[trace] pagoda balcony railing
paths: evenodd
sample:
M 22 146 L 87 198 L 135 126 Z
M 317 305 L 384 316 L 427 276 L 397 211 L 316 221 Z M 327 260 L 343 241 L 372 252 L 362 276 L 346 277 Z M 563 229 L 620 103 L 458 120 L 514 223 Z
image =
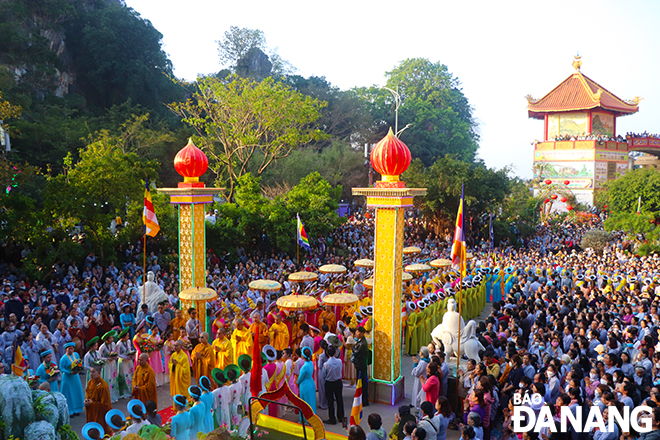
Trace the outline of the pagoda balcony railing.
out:
M 565 140 L 559 141 L 547 140 L 549 141 L 537 142 L 535 144 L 535 150 L 594 150 L 628 151 L 628 143 L 626 142 L 592 140 Z
M 634 138 L 630 138 L 628 142 L 630 150 L 636 151 L 640 151 L 649 152 L 652 154 L 657 155 L 660 150 L 660 138 L 650 136 L 648 137 Z

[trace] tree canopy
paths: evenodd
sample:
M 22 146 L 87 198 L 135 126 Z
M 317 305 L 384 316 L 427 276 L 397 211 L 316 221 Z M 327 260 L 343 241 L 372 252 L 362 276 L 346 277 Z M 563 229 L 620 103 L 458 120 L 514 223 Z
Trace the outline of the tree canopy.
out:
M 220 181 L 228 185 L 228 195 L 231 200 L 237 180 L 252 170 L 258 177 L 275 161 L 288 156 L 294 150 L 312 141 L 324 137 L 323 132 L 312 125 L 320 116 L 320 112 L 325 103 L 290 89 L 289 87 L 270 78 L 258 82 L 252 79 L 233 76 L 228 82 L 211 77 L 200 80 L 192 98 L 182 103 L 174 102 L 168 106 L 197 132 L 196 140 L 209 157 L 209 166 Z
M 653 169 L 637 169 L 628 172 L 615 180 L 608 181 L 606 185 L 606 191 L 602 198 L 602 202 L 608 205 L 608 209 L 612 212 L 631 213 L 637 212 L 637 208 L 638 202 L 641 196 L 641 213 L 649 213 L 660 214 L 660 173 Z

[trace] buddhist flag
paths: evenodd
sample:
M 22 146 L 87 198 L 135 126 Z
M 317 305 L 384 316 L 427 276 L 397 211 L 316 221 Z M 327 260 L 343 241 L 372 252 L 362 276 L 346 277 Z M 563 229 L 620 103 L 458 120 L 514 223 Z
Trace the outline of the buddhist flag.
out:
M 641 214 L 641 196 L 639 196 L 638 199 L 637 210 L 636 212 L 638 215 Z
M 362 417 L 362 408 L 363 410 L 362 401 L 362 380 L 360 375 L 357 381 L 356 390 L 351 411 L 349 426 L 358 425 L 360 424 Z
M 262 389 L 262 381 L 261 376 L 262 372 L 261 357 L 261 351 L 259 347 L 259 332 L 256 332 L 254 336 L 252 359 L 252 367 L 250 381 L 250 388 L 252 396 L 255 397 L 259 396 Z
M 297 238 L 298 244 L 309 251 L 311 251 L 311 249 L 307 235 L 302 222 L 299 217 L 298 213 L 297 215 Z
M 466 274 L 466 249 L 463 225 L 464 194 L 464 185 L 462 185 L 461 199 L 459 205 L 456 223 L 455 235 L 454 238 L 451 255 L 452 263 L 453 268 L 459 271 L 461 278 L 464 278 Z
M 13 353 L 14 357 L 13 362 L 11 366 L 12 368 L 12 372 L 17 376 L 23 376 L 27 368 L 27 366 L 20 347 L 18 343 L 18 338 L 15 338 L 13 345 Z
M 147 235 L 152 237 L 156 236 L 160 229 L 153 205 L 149 190 L 148 181 L 145 185 L 144 209 L 143 212 L 144 231 L 145 235 Z

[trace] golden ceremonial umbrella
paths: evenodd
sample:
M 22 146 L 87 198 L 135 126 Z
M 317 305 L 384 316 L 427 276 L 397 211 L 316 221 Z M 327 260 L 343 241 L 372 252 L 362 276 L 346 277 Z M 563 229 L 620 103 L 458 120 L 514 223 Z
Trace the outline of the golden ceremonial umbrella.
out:
M 363 280 L 362 284 L 363 284 L 365 288 L 372 289 L 373 289 L 374 283 L 374 279 L 372 278 L 368 278 L 364 280 Z
M 408 247 L 404 247 L 403 249 L 403 253 L 404 255 L 415 254 L 421 253 L 421 248 L 414 246 L 410 246 Z
M 407 272 L 402 272 L 402 281 L 409 281 L 413 279 L 413 275 Z
M 412 264 L 406 266 L 405 269 L 406 272 L 410 272 L 414 273 L 419 272 L 427 272 L 432 270 L 433 269 L 431 266 L 424 264 Z
M 274 291 L 280 290 L 282 286 L 279 282 L 272 280 L 259 279 L 261 280 L 256 280 L 249 283 L 249 288 L 253 290 Z
M 344 273 L 348 270 L 343 265 L 329 264 L 319 267 L 319 272 L 329 274 L 337 274 Z
M 327 295 L 322 299 L 323 303 L 327 305 L 342 306 L 354 304 L 358 302 L 359 300 L 357 296 L 353 294 L 343 293 L 337 294 L 331 294 Z
M 194 308 L 198 311 L 197 315 L 200 322 L 200 329 L 206 329 L 206 303 L 217 298 L 217 293 L 214 289 L 203 287 L 200 288 L 194 287 L 183 290 L 179 294 L 179 298 L 181 302 L 181 310 L 187 317 L 187 309 Z
M 294 294 L 281 297 L 277 300 L 277 305 L 280 309 L 287 310 L 308 310 L 316 308 L 319 304 L 318 300 L 313 297 L 306 295 L 297 295 Z
M 373 268 L 375 264 L 374 260 L 368 259 L 359 259 L 354 262 L 354 265 L 358 267 Z
M 474 257 L 472 253 L 467 253 L 466 255 L 466 259 L 469 260 L 473 259 Z
M 304 271 L 298 271 L 300 272 L 295 272 L 291 274 L 288 276 L 288 280 L 294 282 L 303 282 L 312 281 L 316 280 L 318 277 L 317 273 Z
M 447 259 L 438 259 L 430 261 L 430 265 L 433 267 L 438 268 L 450 267 L 452 264 L 451 260 Z

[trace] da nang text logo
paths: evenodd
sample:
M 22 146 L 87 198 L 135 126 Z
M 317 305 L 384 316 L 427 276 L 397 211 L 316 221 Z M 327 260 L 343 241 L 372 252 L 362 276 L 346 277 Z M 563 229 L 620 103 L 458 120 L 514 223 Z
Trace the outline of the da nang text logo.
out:
M 597 406 L 589 407 L 587 416 L 583 418 L 583 408 L 579 406 L 575 408 L 575 413 L 567 406 L 559 407 L 560 412 L 553 418 L 550 407 L 543 404 L 543 397 L 537 394 L 521 396 L 515 393 L 512 398 L 514 406 L 512 415 L 513 431 L 517 433 L 530 432 L 539 432 L 545 427 L 551 432 L 567 433 L 570 428 L 577 433 L 588 433 L 595 429 L 605 432 L 614 432 L 614 426 L 615 422 L 623 432 L 630 432 L 631 428 L 638 433 L 644 433 L 652 431 L 651 419 L 652 409 L 647 406 L 639 406 L 630 411 L 629 407 L 624 407 L 622 413 L 614 406 L 607 406 L 606 421 L 603 415 L 604 411 Z M 534 409 L 526 405 L 532 405 L 540 408 L 538 415 Z

